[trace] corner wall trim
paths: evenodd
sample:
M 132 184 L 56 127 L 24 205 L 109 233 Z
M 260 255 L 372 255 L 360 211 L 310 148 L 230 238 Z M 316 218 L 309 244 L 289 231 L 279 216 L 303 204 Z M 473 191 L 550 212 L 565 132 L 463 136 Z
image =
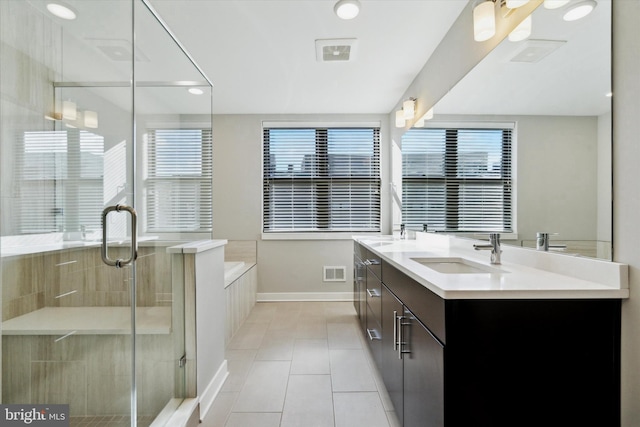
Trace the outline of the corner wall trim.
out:
M 353 292 L 283 292 L 281 293 L 257 293 L 256 298 L 257 302 L 297 301 L 353 301 Z
M 200 406 L 200 421 L 202 421 L 206 416 L 229 374 L 227 366 L 227 360 L 225 359 L 220 366 L 218 370 L 202 394 L 199 398 Z

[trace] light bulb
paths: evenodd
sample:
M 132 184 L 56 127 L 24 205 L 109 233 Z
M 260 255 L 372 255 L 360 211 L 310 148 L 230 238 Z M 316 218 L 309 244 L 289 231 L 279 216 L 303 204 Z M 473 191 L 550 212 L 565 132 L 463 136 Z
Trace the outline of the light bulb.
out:
M 529 0 L 506 0 L 506 6 L 511 9 L 517 8 L 522 6 L 528 3 Z
M 395 116 L 395 123 L 396 127 L 404 127 L 405 125 L 404 113 L 403 110 L 397 110 Z
M 474 41 L 486 41 L 495 35 L 495 13 L 494 2 L 490 1 L 484 1 L 476 6 L 473 11 L 474 33 Z

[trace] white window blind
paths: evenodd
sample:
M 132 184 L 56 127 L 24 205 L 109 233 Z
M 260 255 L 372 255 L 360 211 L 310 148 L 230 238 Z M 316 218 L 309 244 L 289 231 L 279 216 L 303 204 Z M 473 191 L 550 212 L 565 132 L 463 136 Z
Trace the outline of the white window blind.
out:
M 210 129 L 151 129 L 147 135 L 148 163 L 148 175 L 146 181 L 147 232 L 208 232 L 212 230 L 212 134 Z
M 103 175 L 104 141 L 103 137 L 79 129 L 71 129 L 63 131 L 41 131 L 25 132 L 19 146 L 17 159 L 19 210 L 19 215 L 15 215 L 15 229 L 24 234 L 44 233 L 65 231 L 96 230 L 101 229 L 101 214 L 103 207 Z
M 427 129 L 412 129 L 405 133 L 402 139 L 403 181 L 402 198 L 403 222 L 409 227 L 422 229 L 423 224 L 428 224 L 429 230 L 467 232 L 512 232 L 512 129 L 480 129 L 431 128 Z
M 263 206 L 263 232 L 329 232 L 352 231 L 380 231 L 380 128 L 265 128 L 263 134 L 264 153 Z

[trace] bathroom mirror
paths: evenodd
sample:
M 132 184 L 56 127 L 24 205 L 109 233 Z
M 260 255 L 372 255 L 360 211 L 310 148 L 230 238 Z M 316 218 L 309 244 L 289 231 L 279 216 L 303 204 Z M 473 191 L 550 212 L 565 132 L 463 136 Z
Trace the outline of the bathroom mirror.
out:
M 551 232 L 551 245 L 566 245 L 562 252 L 606 259 L 611 259 L 611 33 L 611 1 L 600 0 L 591 14 L 577 21 L 563 21 L 564 8 L 548 10 L 541 5 L 532 13 L 532 33 L 527 40 L 515 42 L 506 39 L 456 85 L 434 107 L 434 119 L 426 125 L 433 126 L 495 122 L 515 124 L 515 166 L 513 171 L 514 205 L 514 236 L 505 236 L 504 243 L 536 248 L 536 232 Z

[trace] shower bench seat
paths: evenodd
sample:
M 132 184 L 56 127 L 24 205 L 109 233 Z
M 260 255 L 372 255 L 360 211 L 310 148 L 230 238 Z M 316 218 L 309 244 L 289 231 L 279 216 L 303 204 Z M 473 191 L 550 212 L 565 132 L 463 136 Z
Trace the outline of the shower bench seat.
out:
M 2 322 L 2 335 L 58 335 L 62 336 L 79 334 L 84 335 L 119 335 L 131 333 L 131 307 L 46 307 Z M 171 334 L 171 307 L 137 307 L 136 312 L 136 333 L 147 335 Z

